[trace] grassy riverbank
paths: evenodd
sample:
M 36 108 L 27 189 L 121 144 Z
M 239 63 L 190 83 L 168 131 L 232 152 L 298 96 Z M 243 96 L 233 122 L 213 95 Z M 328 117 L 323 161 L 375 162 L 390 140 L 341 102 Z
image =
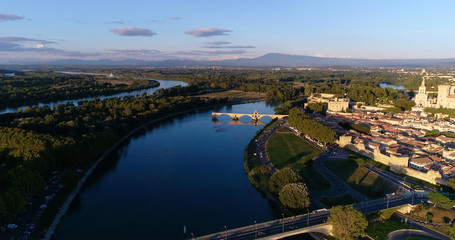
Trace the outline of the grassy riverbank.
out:
M 286 167 L 292 168 L 302 176 L 303 180 L 311 190 L 319 191 L 329 189 L 330 185 L 320 173 L 310 165 L 313 158 L 321 154 L 321 150 L 310 144 L 300 137 L 290 132 L 285 128 L 281 128 L 274 134 L 272 136 L 269 140 L 266 147 L 269 158 L 274 166 L 279 169 Z
M 269 186 L 270 170 L 261 164 L 257 158 L 256 153 L 257 146 L 256 141 L 260 138 L 264 131 L 266 131 L 276 126 L 279 122 L 277 120 L 273 120 L 266 125 L 260 130 L 256 133 L 247 146 L 245 150 L 244 157 L 244 167 L 245 171 L 249 176 L 250 181 L 256 188 L 260 190 L 260 185 L 267 189 Z

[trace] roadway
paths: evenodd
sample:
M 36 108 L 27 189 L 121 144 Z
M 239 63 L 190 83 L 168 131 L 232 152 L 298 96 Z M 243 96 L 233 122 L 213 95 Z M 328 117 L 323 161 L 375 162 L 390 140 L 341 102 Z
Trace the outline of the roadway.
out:
M 276 172 L 279 170 L 270 162 L 270 161 L 268 157 L 266 149 L 266 145 L 271 136 L 275 133 L 276 130 L 285 124 L 286 120 L 284 119 L 276 126 L 264 132 L 257 141 L 256 148 L 256 156 L 261 164 L 265 166 L 270 169 L 270 175 L 272 175 Z
M 313 200 L 312 202 L 316 203 L 321 202 L 323 198 L 334 198 L 342 196 L 348 194 L 360 202 L 368 201 L 369 199 L 363 195 L 353 189 L 346 183 L 327 168 L 324 164 L 324 162 L 330 159 L 340 159 L 347 158 L 347 154 L 346 157 L 344 153 L 345 152 L 325 151 L 314 160 L 313 167 L 331 184 L 331 188 L 327 190 L 323 191 L 310 191 Z
M 434 239 L 445 240 L 450 240 L 450 237 L 437 231 L 430 229 L 426 227 L 426 223 L 420 222 L 416 220 L 410 218 L 400 213 L 394 213 L 394 216 L 405 222 L 409 225 L 427 233 L 432 236 L 433 236 Z M 399 238 L 391 238 L 394 239 L 401 239 Z M 414 234 L 413 237 L 415 236 Z
M 439 238 L 432 235 L 426 232 L 420 230 L 406 229 L 400 229 L 402 230 L 397 230 L 392 232 L 387 236 L 387 240 L 404 240 L 410 237 L 426 239 L 435 240 L 440 240 L 443 238 Z
M 327 222 L 328 217 L 330 214 L 329 210 L 322 209 L 312 213 L 292 217 L 284 218 L 267 222 L 255 224 L 236 229 L 228 230 L 213 234 L 196 238 L 200 240 L 209 239 L 237 239 L 241 240 L 246 239 L 252 239 L 266 237 L 305 228 L 316 227 Z M 381 210 L 400 206 L 413 203 L 419 203 L 422 201 L 426 201 L 429 199 L 423 194 L 416 194 L 413 196 L 398 195 L 388 198 L 378 199 L 360 203 L 353 206 L 364 214 L 367 214 L 380 211 Z

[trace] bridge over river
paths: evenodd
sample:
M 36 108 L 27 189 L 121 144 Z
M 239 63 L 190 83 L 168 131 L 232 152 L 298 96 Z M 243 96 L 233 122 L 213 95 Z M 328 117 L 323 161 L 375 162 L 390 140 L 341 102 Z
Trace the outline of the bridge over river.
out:
M 254 122 L 255 121 L 259 121 L 261 118 L 266 117 L 270 117 L 273 119 L 277 118 L 280 119 L 286 117 L 288 117 L 288 115 L 284 115 L 268 114 L 259 114 L 257 110 L 255 110 L 253 114 L 241 113 L 228 113 L 212 112 L 212 119 L 216 119 L 219 117 L 217 116 L 226 115 L 230 117 L 234 120 L 238 120 L 240 117 L 247 116 L 252 118 Z
M 331 212 L 325 209 L 320 209 L 311 213 L 290 217 L 284 218 L 261 223 L 255 223 L 249 226 L 228 230 L 226 225 L 224 227 L 224 231 L 204 236 L 198 237 L 195 239 L 202 240 L 225 239 L 234 239 L 238 240 L 249 239 L 279 239 L 290 236 L 312 232 L 317 232 L 326 234 L 330 234 L 332 226 L 326 222 Z M 368 214 L 389 208 L 419 204 L 422 201 L 428 201 L 427 192 L 413 192 L 405 194 L 390 196 L 390 197 L 373 200 L 355 204 L 353 206 L 364 214 Z

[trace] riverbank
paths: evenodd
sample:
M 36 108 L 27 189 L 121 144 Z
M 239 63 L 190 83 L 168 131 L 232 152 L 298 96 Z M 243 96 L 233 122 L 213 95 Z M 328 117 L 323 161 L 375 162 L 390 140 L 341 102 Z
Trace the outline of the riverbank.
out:
M 282 212 L 287 216 L 294 216 L 294 214 L 281 204 L 281 202 L 274 197 L 268 190 L 268 186 L 263 185 L 268 185 L 269 179 L 274 168 L 273 166 L 267 166 L 262 164 L 257 158 L 256 152 L 257 144 L 264 135 L 263 133 L 269 131 L 278 125 L 281 122 L 275 119 L 271 121 L 271 122 L 264 126 L 264 128 L 257 132 L 246 147 L 244 155 L 244 168 L 246 173 L 249 177 L 251 183 L 266 199 L 278 208 Z M 265 182 L 265 184 L 262 183 Z
M 226 103 L 224 104 L 218 104 L 207 106 L 195 108 L 170 114 L 153 120 L 149 122 L 143 124 L 127 134 L 123 138 L 118 141 L 111 147 L 105 151 L 103 155 L 99 157 L 92 167 L 85 173 L 83 178 L 82 178 L 77 186 L 72 192 L 65 202 L 64 201 L 64 206 L 55 217 L 51 227 L 47 230 L 45 239 L 50 239 L 62 218 L 65 214 L 74 199 L 80 191 L 89 177 L 92 173 L 95 168 L 105 159 L 107 155 L 123 142 L 129 138 L 135 133 L 140 130 L 149 125 L 165 119 L 171 118 L 188 113 L 193 112 L 204 109 L 209 109 L 215 107 L 219 107 L 233 105 L 230 103 Z

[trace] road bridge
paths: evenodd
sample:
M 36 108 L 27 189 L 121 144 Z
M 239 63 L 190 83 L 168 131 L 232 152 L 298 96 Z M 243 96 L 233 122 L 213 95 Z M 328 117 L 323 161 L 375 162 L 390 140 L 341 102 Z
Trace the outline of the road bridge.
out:
M 257 110 L 255 110 L 253 114 L 243 113 L 228 113 L 212 112 L 212 119 L 216 119 L 219 117 L 217 116 L 226 115 L 230 117 L 234 120 L 238 120 L 240 117 L 247 116 L 251 118 L 255 121 L 259 121 L 262 117 L 270 117 L 273 119 L 277 118 L 280 119 L 286 117 L 288 117 L 288 115 L 284 115 L 268 114 L 259 114 Z
M 244 240 L 242 239 L 280 239 L 286 237 L 304 233 L 315 232 L 330 234 L 332 226 L 327 223 L 330 212 L 325 209 L 321 209 L 314 212 L 306 214 L 274 220 L 262 223 L 256 223 L 249 226 L 228 230 L 226 225 L 224 231 L 204 236 L 198 237 L 196 239 L 203 240 L 228 239 Z M 409 194 L 397 195 L 384 198 L 354 204 L 353 206 L 364 214 L 374 213 L 385 209 L 408 205 L 415 205 L 428 200 L 427 193 L 413 192 Z

